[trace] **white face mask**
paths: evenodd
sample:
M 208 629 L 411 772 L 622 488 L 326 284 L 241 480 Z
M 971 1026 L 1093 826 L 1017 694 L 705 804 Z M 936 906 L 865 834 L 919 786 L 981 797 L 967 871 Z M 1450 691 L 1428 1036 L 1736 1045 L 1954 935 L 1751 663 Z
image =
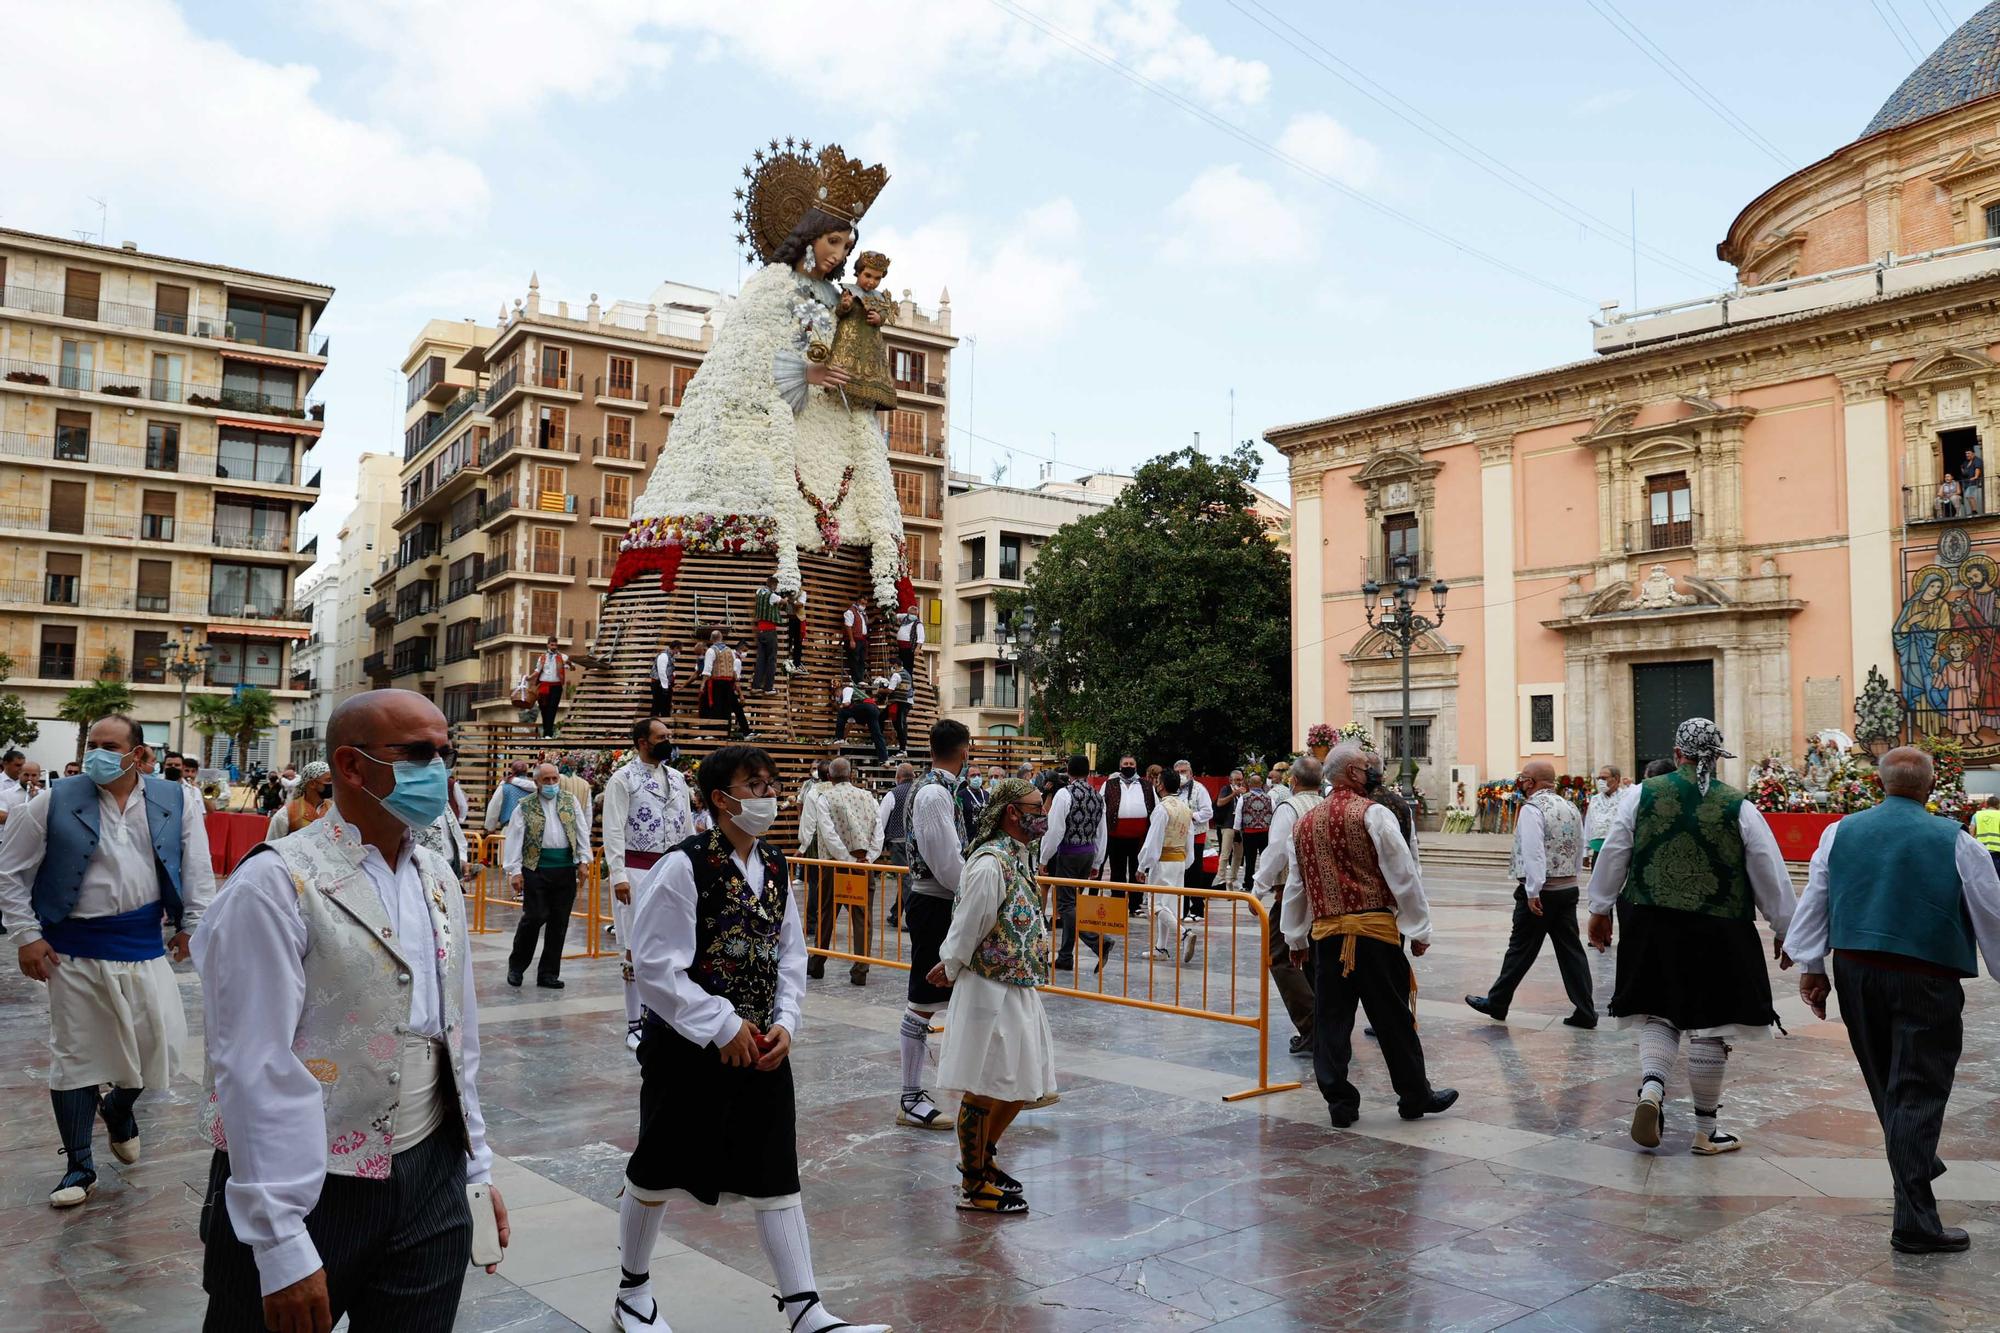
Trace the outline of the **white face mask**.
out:
M 774 825 L 778 812 L 778 802 L 776 796 L 742 799 L 737 812 L 729 816 L 732 822 L 743 832 L 753 837 L 761 837 Z
M 1605 794 L 1608 789 L 1608 783 L 1605 779 L 1599 778 L 1595 782 L 1595 789 L 1598 794 Z

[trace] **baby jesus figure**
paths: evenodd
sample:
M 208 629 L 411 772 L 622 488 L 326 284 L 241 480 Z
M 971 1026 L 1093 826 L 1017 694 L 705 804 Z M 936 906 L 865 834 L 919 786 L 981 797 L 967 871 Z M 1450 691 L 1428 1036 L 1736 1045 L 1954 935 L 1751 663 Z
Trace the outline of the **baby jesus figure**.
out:
M 829 388 L 829 392 L 843 395 L 853 407 L 888 411 L 896 406 L 896 390 L 891 378 L 887 352 L 880 329 L 894 320 L 895 299 L 878 289 L 889 268 L 889 259 L 879 252 L 867 251 L 856 257 L 856 283 L 843 284 L 836 311 L 837 324 L 828 359 L 829 364 L 849 374 L 845 385 Z

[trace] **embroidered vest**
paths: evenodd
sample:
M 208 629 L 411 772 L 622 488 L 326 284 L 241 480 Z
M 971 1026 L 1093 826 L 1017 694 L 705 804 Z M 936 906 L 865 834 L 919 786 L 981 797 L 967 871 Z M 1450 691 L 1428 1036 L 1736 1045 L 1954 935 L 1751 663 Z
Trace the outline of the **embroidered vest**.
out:
M 1267 789 L 1246 790 L 1238 799 L 1243 832 L 1267 832 L 1274 812 L 1274 804 Z
M 885 832 L 885 845 L 901 847 L 908 837 L 908 812 L 915 785 L 913 780 L 897 784 L 891 791 L 891 809 Z
M 546 815 L 538 794 L 535 799 L 526 802 L 524 810 L 523 866 L 528 869 L 538 868 L 543 850 L 542 842 L 545 826 Z M 556 801 L 559 823 L 567 839 L 572 864 L 582 864 L 577 859 L 577 851 L 582 845 L 576 814 L 576 802 L 566 793 L 562 793 Z
M 1181 862 L 1187 860 L 1189 835 L 1193 816 L 1186 802 L 1175 794 L 1159 799 L 1158 808 L 1166 812 L 1160 860 L 1164 862 Z
M 850 783 L 834 784 L 824 797 L 837 834 L 849 853 L 858 858 L 867 850 L 872 840 L 877 809 L 875 803 L 864 790 Z
M 1114 837 L 1144 837 L 1145 826 L 1156 804 L 1156 795 L 1150 783 L 1138 778 L 1130 786 L 1140 796 L 1143 808 L 1135 811 L 1124 808 L 1127 785 L 1121 777 L 1114 776 L 1106 782 L 1103 797 Z
M 967 863 L 968 876 L 974 863 L 987 859 L 998 862 L 1003 884 L 1003 894 L 995 922 L 975 950 L 969 966 L 980 976 L 1002 984 L 1034 988 L 1050 981 L 1050 933 L 1031 859 L 1032 849 L 1004 835 L 975 849 Z
M 1828 860 L 1828 943 L 1833 950 L 1874 950 L 1919 959 L 1969 978 L 1977 975 L 1975 937 L 1955 864 L 1955 848 L 1961 831 L 1954 821 L 1929 814 L 1920 802 L 1889 796 L 1878 806 L 1844 818 Z
M 726 647 L 718 647 L 715 653 L 711 678 L 718 680 L 734 680 L 737 676 L 737 657 L 733 650 Z
M 1546 883 L 1561 887 L 1577 879 L 1583 842 L 1581 816 L 1572 803 L 1552 790 L 1543 789 L 1530 798 L 1528 803 L 1536 808 L 1542 818 Z M 1520 830 L 1517 825 L 1510 861 L 1510 876 L 1518 881 L 1525 878 Z
M 688 804 L 683 783 L 678 774 L 666 772 L 660 766 L 643 763 L 635 758 L 619 769 L 611 781 L 624 783 L 630 793 L 624 833 L 626 851 L 660 854 L 684 840 L 691 833 Z
M 960 797 L 961 788 L 958 780 L 937 769 L 933 769 L 917 782 L 911 798 L 913 803 L 918 791 L 931 786 L 944 787 L 950 800 L 959 849 L 962 853 L 970 839 L 972 823 L 966 802 Z M 936 874 L 925 861 L 914 830 L 906 830 L 906 862 L 911 868 L 911 879 L 938 882 Z
M 1298 829 L 1307 815 L 1324 801 L 1324 797 L 1316 791 L 1291 793 L 1278 803 L 1278 808 L 1289 807 L 1294 810 L 1293 840 L 1296 845 Z M 1290 882 L 1291 869 L 1288 864 L 1277 881 L 1278 887 L 1283 887 Z
M 1067 787 L 1070 800 L 1061 841 L 1063 846 L 1095 846 L 1100 821 L 1104 814 L 1104 801 L 1102 796 L 1085 781 L 1071 781 Z
M 766 1029 L 773 1020 L 778 986 L 781 933 L 789 896 L 785 859 L 775 847 L 760 838 L 754 849 L 762 864 L 764 879 L 762 891 L 752 896 L 745 877 L 732 858 L 732 847 L 719 830 L 692 836 L 673 849 L 689 856 L 696 890 L 696 942 L 686 974 L 707 992 L 728 1000 L 740 1016 Z
M 100 836 L 100 808 L 97 784 L 85 774 L 78 774 L 51 782 L 46 817 L 46 845 L 31 888 L 31 903 L 37 919 L 47 926 L 65 920 L 75 909 L 86 864 L 97 849 Z M 178 930 L 183 912 L 181 874 L 184 785 L 157 778 L 141 777 L 142 801 L 154 855 L 154 865 L 164 917 Z
M 421 846 L 411 849 L 431 919 L 427 936 L 394 938 L 379 894 L 360 866 L 366 848 L 350 840 L 337 819 L 322 819 L 300 834 L 261 845 L 250 854 L 276 853 L 292 879 L 308 939 L 304 965 L 306 1001 L 292 1050 L 323 1088 L 328 1174 L 386 1180 L 390 1175 L 399 1092 L 401 1050 L 410 1015 L 411 978 L 416 967 L 435 968 L 439 979 L 445 1048 L 458 1107 L 465 1106 L 462 1019 L 467 936 L 462 893 L 441 860 Z M 229 1150 L 210 1062 L 200 1135 L 217 1150 Z
M 1620 897 L 1625 902 L 1747 921 L 1753 918 L 1753 900 L 1745 868 L 1745 851 L 1737 818 L 1744 794 L 1714 779 L 1705 797 L 1694 780 L 1692 765 L 1681 769 L 1646 781 L 1641 786 L 1634 826 L 1632 863 Z
M 1365 826 L 1365 816 L 1373 804 L 1365 795 L 1340 788 L 1301 818 L 1294 837 L 1301 877 L 1315 920 L 1373 911 L 1395 912 L 1396 903 L 1381 872 L 1372 839 Z

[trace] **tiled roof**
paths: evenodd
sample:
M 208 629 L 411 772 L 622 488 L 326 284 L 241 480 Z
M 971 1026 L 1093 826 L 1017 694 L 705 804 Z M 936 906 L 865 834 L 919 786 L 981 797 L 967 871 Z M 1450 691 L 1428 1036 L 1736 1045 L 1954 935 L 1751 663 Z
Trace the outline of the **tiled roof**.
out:
M 1861 138 L 1913 123 L 2000 92 L 2000 0 L 1988 4 L 1956 30 L 1911 73 L 1882 106 L 1864 130 Z

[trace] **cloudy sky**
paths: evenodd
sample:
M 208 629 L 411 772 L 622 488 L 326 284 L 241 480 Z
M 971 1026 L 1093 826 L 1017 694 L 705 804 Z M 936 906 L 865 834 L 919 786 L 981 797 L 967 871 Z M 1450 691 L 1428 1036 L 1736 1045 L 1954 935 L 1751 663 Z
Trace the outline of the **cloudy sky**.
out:
M 948 287 L 965 347 L 953 364 L 954 463 L 982 474 L 1121 468 L 1199 437 L 1210 451 L 1275 425 L 1583 357 L 1598 302 L 1634 300 L 1632 216 L 1637 203 L 1639 304 L 1677 301 L 1727 284 L 1713 247 L 1737 209 L 1772 181 L 1850 141 L 1915 61 L 1977 7 L 1968 0 L 1535 0 L 1517 4 L 1327 0 L 500 0 L 0 0 L 13 58 L 0 85 L 0 224 L 66 236 L 83 229 L 162 253 L 210 259 L 333 283 L 324 499 L 307 528 L 330 534 L 351 504 L 357 454 L 400 449 L 402 354 L 427 317 L 490 319 L 539 270 L 545 299 L 642 298 L 663 278 L 732 291 L 745 275 L 732 236 L 730 193 L 752 148 L 775 135 L 840 142 L 893 171 L 863 237 L 895 258 L 893 282 L 928 306 Z M 1266 486 L 1283 495 L 1283 467 L 1267 450 Z

